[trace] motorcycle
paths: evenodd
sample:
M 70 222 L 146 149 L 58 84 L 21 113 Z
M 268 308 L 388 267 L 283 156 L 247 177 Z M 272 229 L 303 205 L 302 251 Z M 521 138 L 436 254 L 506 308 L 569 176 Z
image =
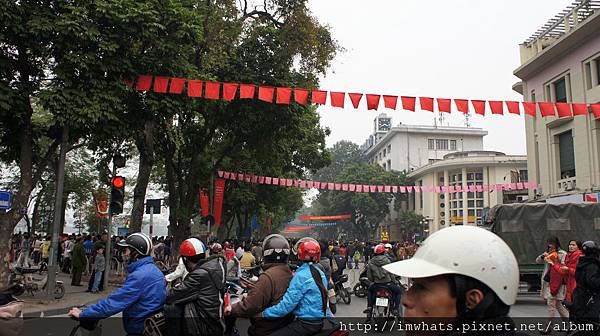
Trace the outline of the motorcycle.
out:
M 334 284 L 334 288 L 336 295 L 337 296 L 342 299 L 342 301 L 346 304 L 350 304 L 351 302 L 351 297 L 350 293 L 347 288 L 344 287 L 344 282 L 345 284 L 348 280 L 348 274 L 342 274 L 337 280 Z
M 24 268 L 16 266 L 12 271 L 9 277 L 9 284 L 19 284 L 25 289 L 23 290 L 32 296 L 34 296 L 35 292 L 45 290 L 48 280 L 48 273 L 42 270 L 47 269 L 43 262 L 39 268 Z M 55 299 L 60 299 L 64 296 L 65 292 L 63 281 L 57 280 L 55 285 L 54 296 Z
M 376 293 L 376 299 L 372 314 L 373 321 L 375 322 L 375 331 L 384 331 L 382 330 L 378 330 L 378 326 L 385 326 L 387 321 L 394 318 L 391 313 L 392 312 L 393 298 L 393 294 L 390 290 L 386 288 L 381 288 Z
M 363 298 L 367 296 L 368 289 L 370 284 L 371 284 L 367 277 L 367 273 L 366 268 L 360 273 L 359 278 L 359 282 L 354 285 L 353 291 L 354 295 L 360 298 Z

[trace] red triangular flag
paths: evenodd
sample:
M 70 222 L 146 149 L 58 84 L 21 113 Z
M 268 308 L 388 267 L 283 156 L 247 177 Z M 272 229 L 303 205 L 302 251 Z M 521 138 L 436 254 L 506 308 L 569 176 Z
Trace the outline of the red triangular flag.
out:
M 265 182 L 265 176 L 259 176 L 258 181 L 259 184 L 264 184 Z
M 249 183 L 251 180 L 251 175 L 245 175 L 245 181 Z
M 296 187 L 300 186 L 299 185 L 299 181 L 298 180 L 294 180 L 293 182 L 293 186 Z
M 433 98 L 425 97 L 420 97 L 419 100 L 420 104 L 420 108 L 423 110 L 425 110 L 433 112 L 434 110 L 434 102 Z
M 205 98 L 209 99 L 213 99 L 215 100 L 220 98 L 220 87 L 221 83 L 219 82 L 206 82 L 205 89 Z
M 468 100 L 464 99 L 454 99 L 454 101 L 458 111 L 464 113 L 468 113 L 469 111 L 468 104 Z
M 315 181 L 313 184 L 315 188 L 320 189 L 320 184 L 322 183 Z
M 352 192 L 356 190 L 356 185 L 354 184 L 349 184 L 348 189 L 348 190 Z
M 314 188 L 313 187 L 313 183 L 314 185 L 313 181 L 307 181 L 307 187 L 310 189 Z
M 485 115 L 485 101 L 479 100 L 471 100 L 471 102 L 475 111 L 476 114 Z
M 508 108 L 509 113 L 514 114 L 520 115 L 521 113 L 519 105 L 519 103 L 515 101 L 506 101 L 506 104 Z
M 367 109 L 370 110 L 377 110 L 379 105 L 380 98 L 381 96 L 380 95 L 372 94 L 366 94 L 367 105 Z
M 415 193 L 419 193 L 421 190 L 420 186 L 415 186 L 414 189 Z
M 152 78 L 154 78 L 150 75 L 139 75 L 137 81 L 136 89 L 140 91 L 149 91 L 152 83 Z
M 362 185 L 356 185 L 356 192 L 362 192 Z
M 304 189 L 306 188 L 307 184 L 307 182 L 305 181 L 301 181 L 300 183 L 300 187 Z
M 287 179 L 286 182 L 286 186 L 288 186 L 288 187 L 292 186 L 292 185 L 294 181 L 290 179 Z
M 291 88 L 282 88 L 278 87 L 277 90 L 276 104 L 289 104 L 291 99 Z
M 574 115 L 587 115 L 589 112 L 587 105 L 585 104 L 575 103 L 577 104 L 572 104 L 573 112 Z
M 258 99 L 266 102 L 273 103 L 274 89 L 273 87 L 263 86 L 259 86 Z
M 536 103 L 534 102 L 523 102 L 523 103 L 525 114 L 530 115 L 534 117 L 536 116 Z
M 294 88 L 294 94 L 295 102 L 299 104 L 306 105 L 308 102 L 308 91 L 309 90 L 296 88 L 295 90 Z
M 348 189 L 348 184 L 342 184 L 342 189 L 343 191 L 347 191 Z
M 597 119 L 600 118 L 600 104 L 592 104 L 590 105 L 595 118 Z
M 571 104 L 561 102 L 556 104 L 557 109 L 557 113 L 559 117 L 569 117 L 573 116 L 571 109 Z
M 389 193 L 391 190 L 391 186 L 385 186 L 384 190 L 385 190 L 386 193 Z
M 249 84 L 240 84 L 240 99 L 253 99 L 255 94 L 255 85 Z
M 326 103 L 327 91 L 313 90 L 312 93 L 312 103 L 315 104 L 325 105 Z
M 398 191 L 398 186 L 392 186 L 392 191 L 393 193 L 397 193 Z
M 229 172 L 224 172 L 223 178 L 224 177 L 225 179 L 229 179 L 230 178 L 230 174 L 232 173 Z
M 277 178 L 273 177 L 272 180 L 272 184 L 274 185 L 278 185 L 279 183 L 279 178 Z
M 256 184 L 257 182 L 258 184 L 258 176 L 253 175 L 252 178 L 252 183 Z
M 335 186 L 335 190 L 339 190 L 337 191 L 341 190 L 341 184 L 337 184 L 336 182 Z
M 330 100 L 331 106 L 336 107 L 344 108 L 344 103 L 345 93 L 343 92 L 329 92 L 330 96 Z
M 416 98 L 414 97 L 408 97 L 402 96 L 401 99 L 404 111 L 405 110 L 409 110 L 414 112 L 415 110 L 416 102 Z
M 437 98 L 438 110 L 441 112 L 445 112 L 450 113 L 451 111 L 451 99 Z
M 282 178 L 280 178 L 279 181 L 279 185 L 282 186 L 286 186 L 287 180 Z
M 378 188 L 377 189 L 379 193 L 383 192 L 383 190 L 384 186 L 380 185 L 376 187 Z
M 362 93 L 348 93 L 349 96 L 355 109 L 357 109 L 359 105 L 361 99 L 363 95 Z
M 484 192 L 488 192 L 489 190 L 489 185 L 485 184 L 487 185 L 483 185 L 483 190 Z
M 410 193 L 412 192 L 413 186 L 407 186 L 406 189 L 407 187 L 407 192 Z
M 169 89 L 169 93 L 180 94 L 181 94 L 185 85 L 186 81 L 186 79 L 182 78 L 171 78 L 171 84 Z
M 238 181 L 244 181 L 244 174 L 240 173 L 238 173 L 237 176 Z
M 396 110 L 397 104 L 398 96 L 393 96 L 385 95 L 383 96 L 384 104 L 385 108 L 392 109 Z
M 239 84 L 229 83 L 223 83 L 223 99 L 227 101 L 230 101 L 234 99 L 237 91 L 238 85 Z
M 159 93 L 165 93 L 168 91 L 167 90 L 169 79 L 168 77 L 160 77 L 158 76 L 154 78 L 154 92 Z
M 334 183 L 328 183 L 327 186 L 328 184 L 328 189 L 330 190 L 334 190 Z
M 555 110 L 555 104 L 550 102 L 542 102 L 538 103 L 540 107 L 540 110 L 542 117 L 554 116 L 556 115 Z
M 370 192 L 372 193 L 376 192 L 376 186 L 374 185 L 370 185 L 369 188 Z
M 272 184 L 272 177 L 265 177 L 265 184 Z
M 202 85 L 203 81 L 199 80 L 189 80 L 188 83 L 188 96 L 191 97 L 201 97 L 202 95 Z
M 516 189 L 521 190 L 523 189 L 523 183 L 520 182 L 516 184 Z
M 503 102 L 501 101 L 488 101 L 492 114 L 497 114 L 502 115 L 504 114 L 503 107 Z
M 406 192 L 406 188 L 407 187 L 403 186 L 398 187 L 400 188 L 400 193 L 405 193 Z

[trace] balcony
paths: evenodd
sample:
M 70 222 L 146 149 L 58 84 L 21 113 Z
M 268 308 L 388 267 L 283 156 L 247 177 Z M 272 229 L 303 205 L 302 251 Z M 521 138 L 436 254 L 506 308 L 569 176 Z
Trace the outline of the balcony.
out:
M 576 177 L 572 177 L 563 179 L 557 181 L 558 191 L 561 192 L 567 192 L 572 191 L 576 189 Z

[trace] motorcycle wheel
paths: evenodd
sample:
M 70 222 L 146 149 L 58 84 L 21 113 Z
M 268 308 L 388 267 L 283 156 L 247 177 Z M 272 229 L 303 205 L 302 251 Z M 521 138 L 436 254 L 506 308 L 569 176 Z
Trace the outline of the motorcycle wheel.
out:
M 367 296 L 367 292 L 365 288 L 359 283 L 354 286 L 353 291 L 354 295 L 360 298 L 363 298 Z
M 54 297 L 55 299 L 59 299 L 63 298 L 63 297 L 65 293 L 65 289 L 63 285 L 64 284 L 56 284 L 54 292 Z
M 345 304 L 350 304 L 351 302 L 351 296 L 347 288 L 341 288 L 340 292 L 341 296 L 342 299 Z

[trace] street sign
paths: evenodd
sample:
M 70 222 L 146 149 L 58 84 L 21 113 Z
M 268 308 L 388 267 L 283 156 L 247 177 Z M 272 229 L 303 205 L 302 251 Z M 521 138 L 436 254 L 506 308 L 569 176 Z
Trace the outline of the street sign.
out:
M 0 191 L 0 210 L 4 210 L 7 211 L 11 209 L 12 203 L 12 193 L 8 191 Z
M 146 202 L 146 214 L 160 214 L 161 212 L 161 203 L 162 199 L 147 199 Z

